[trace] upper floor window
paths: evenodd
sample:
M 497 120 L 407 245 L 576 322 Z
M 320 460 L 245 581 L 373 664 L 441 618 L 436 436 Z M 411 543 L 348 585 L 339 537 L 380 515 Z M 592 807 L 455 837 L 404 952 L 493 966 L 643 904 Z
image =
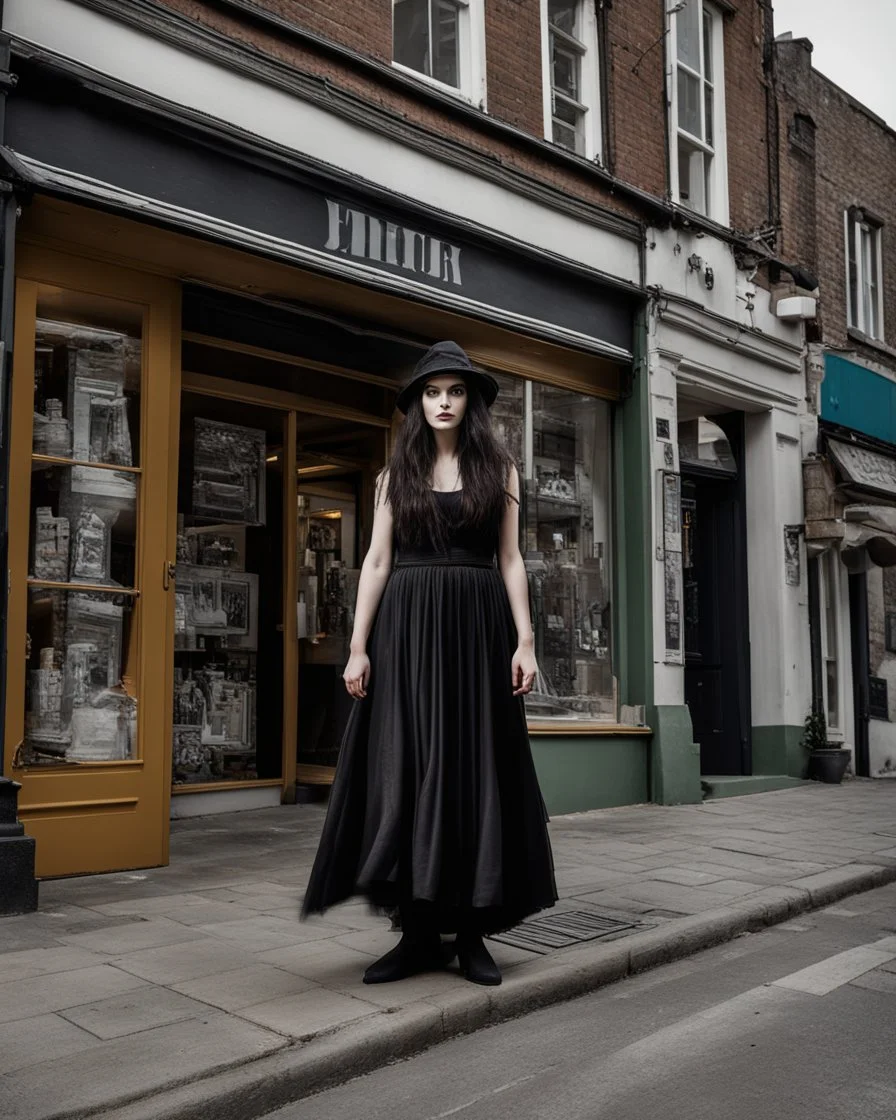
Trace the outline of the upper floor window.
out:
M 484 105 L 484 0 L 393 0 L 393 62 L 436 84 L 449 89 L 480 105 Z
M 724 88 L 724 66 L 722 17 L 718 10 L 700 0 L 683 0 L 670 14 L 671 75 L 669 94 L 670 106 L 670 142 L 671 187 L 674 200 L 723 224 L 728 223 L 728 212 Z
M 873 339 L 883 339 L 883 309 L 881 279 L 882 269 L 881 249 L 882 229 L 880 223 L 873 221 L 860 209 L 852 208 L 845 213 L 846 252 L 848 300 L 848 326 L 853 327 Z
M 542 0 L 543 79 L 545 126 L 545 136 L 556 144 L 587 158 L 599 159 L 601 154 L 599 90 L 595 5 L 587 0 Z

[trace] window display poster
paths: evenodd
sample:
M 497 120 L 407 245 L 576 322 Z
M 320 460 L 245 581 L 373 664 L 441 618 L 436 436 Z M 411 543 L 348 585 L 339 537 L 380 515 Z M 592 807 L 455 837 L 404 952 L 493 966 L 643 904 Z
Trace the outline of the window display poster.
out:
M 197 417 L 194 422 L 194 449 L 192 499 L 194 516 L 242 524 L 259 526 L 265 524 L 266 435 L 264 431 Z
M 683 662 L 681 624 L 682 578 L 681 552 L 667 552 L 664 563 L 665 617 L 665 663 L 680 664 Z

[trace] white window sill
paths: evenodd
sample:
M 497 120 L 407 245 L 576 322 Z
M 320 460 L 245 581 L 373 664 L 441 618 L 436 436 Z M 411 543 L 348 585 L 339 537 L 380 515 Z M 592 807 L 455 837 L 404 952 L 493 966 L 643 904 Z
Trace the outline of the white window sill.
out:
M 473 95 L 464 90 L 441 81 L 405 65 L 393 60 L 391 64 L 394 69 L 428 87 L 433 88 L 484 111 L 484 106 L 481 99 L 477 101 Z
M 693 207 L 687 202 L 673 196 L 672 201 L 674 205 L 681 208 L 681 210 L 689 212 L 702 219 L 715 223 L 721 227 L 727 228 L 727 217 L 724 219 L 697 209 Z

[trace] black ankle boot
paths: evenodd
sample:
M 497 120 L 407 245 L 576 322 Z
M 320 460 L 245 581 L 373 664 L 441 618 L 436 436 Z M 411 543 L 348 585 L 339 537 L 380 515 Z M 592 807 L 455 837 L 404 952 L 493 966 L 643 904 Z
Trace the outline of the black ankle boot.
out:
M 477 984 L 489 986 L 498 986 L 502 979 L 501 972 L 483 942 L 482 935 L 467 933 L 458 936 L 457 951 L 461 970 L 466 979 Z
M 422 972 L 439 970 L 445 967 L 453 960 L 455 953 L 454 943 L 443 944 L 437 935 L 423 939 L 417 938 L 405 933 L 395 947 L 368 967 L 363 976 L 363 983 L 370 984 L 394 982 Z

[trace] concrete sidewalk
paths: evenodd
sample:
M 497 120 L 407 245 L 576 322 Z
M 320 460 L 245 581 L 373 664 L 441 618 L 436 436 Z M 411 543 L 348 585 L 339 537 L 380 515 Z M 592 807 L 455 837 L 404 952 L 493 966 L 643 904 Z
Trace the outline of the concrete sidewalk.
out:
M 609 937 L 538 952 L 491 942 L 506 979 L 499 989 L 477 988 L 455 973 L 430 974 L 380 988 L 361 984 L 362 969 L 396 941 L 384 922 L 353 902 L 303 925 L 297 921 L 297 905 L 316 846 L 324 808 L 304 805 L 173 823 L 171 865 L 164 869 L 42 883 L 39 913 L 0 920 L 0 1111 L 5 1120 L 45 1120 L 101 1114 L 108 1120 L 249 1120 L 291 1100 L 456 1035 L 587 991 L 740 934 L 896 879 L 896 783 L 856 780 L 838 787 L 820 785 L 679 807 L 642 806 L 558 817 L 550 825 L 561 897 L 558 910 L 629 923 Z

